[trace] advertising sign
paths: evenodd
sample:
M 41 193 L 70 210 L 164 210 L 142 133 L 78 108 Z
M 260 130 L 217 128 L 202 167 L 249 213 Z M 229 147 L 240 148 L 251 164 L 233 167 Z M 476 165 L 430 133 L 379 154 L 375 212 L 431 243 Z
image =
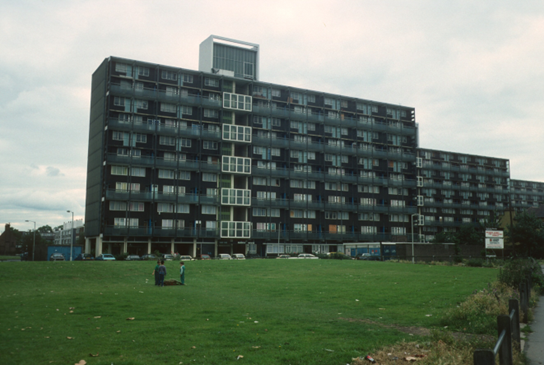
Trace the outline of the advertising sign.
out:
M 504 242 L 503 231 L 497 230 L 491 230 L 487 229 L 485 232 L 485 248 L 488 249 L 504 249 Z

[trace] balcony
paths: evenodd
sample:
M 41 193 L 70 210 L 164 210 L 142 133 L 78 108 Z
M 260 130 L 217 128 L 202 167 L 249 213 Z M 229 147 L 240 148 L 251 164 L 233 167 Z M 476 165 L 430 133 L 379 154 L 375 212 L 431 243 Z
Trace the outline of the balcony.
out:
M 254 207 L 262 207 L 281 208 L 287 208 L 289 205 L 289 200 L 281 199 L 267 199 L 251 198 L 252 202 L 251 205 Z
M 289 140 L 282 138 L 272 138 L 255 136 L 255 135 L 251 138 L 253 138 L 253 144 L 259 146 L 276 147 L 283 148 L 287 148 L 289 145 Z
M 220 221 L 221 225 L 220 234 L 221 238 L 247 239 L 251 238 L 251 229 L 252 223 L 243 221 Z
M 221 188 L 221 204 L 224 205 L 249 206 L 251 205 L 251 190 L 247 189 L 237 189 Z

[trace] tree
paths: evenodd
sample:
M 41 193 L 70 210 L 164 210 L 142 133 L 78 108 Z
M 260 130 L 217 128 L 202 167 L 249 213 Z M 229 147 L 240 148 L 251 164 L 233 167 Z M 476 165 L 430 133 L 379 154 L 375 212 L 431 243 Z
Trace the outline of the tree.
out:
M 455 243 L 457 240 L 455 233 L 449 232 L 438 232 L 430 242 L 435 244 L 446 243 Z
M 513 225 L 509 225 L 506 230 L 506 237 L 508 238 L 509 242 L 513 244 L 513 248 L 516 255 L 539 258 L 544 257 L 544 223 L 533 214 L 524 212 L 515 216 Z
M 53 233 L 53 229 L 48 225 L 44 225 L 44 226 L 37 228 L 37 232 L 42 233 Z
M 485 236 L 483 231 L 479 231 L 472 225 L 462 225 L 456 235 L 456 242 L 460 245 L 479 245 L 483 246 L 485 242 Z

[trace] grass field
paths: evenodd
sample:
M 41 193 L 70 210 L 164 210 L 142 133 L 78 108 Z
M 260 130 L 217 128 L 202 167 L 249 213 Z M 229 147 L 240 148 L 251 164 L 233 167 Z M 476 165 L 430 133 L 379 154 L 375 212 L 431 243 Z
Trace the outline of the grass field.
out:
M 385 324 L 431 327 L 438 326 L 443 312 L 466 298 L 473 290 L 482 288 L 497 277 L 497 269 L 401 264 L 386 262 L 323 260 L 247 260 L 243 261 L 208 261 L 186 262 L 186 286 L 155 287 L 152 275 L 154 262 L 5 262 L 0 265 L 0 364 L 74 364 L 83 359 L 89 364 L 224 364 L 235 362 L 249 364 L 347 364 L 353 358 L 399 341 L 417 338 L 394 329 L 359 321 L 366 319 Z M 167 262 L 167 279 L 178 279 L 179 262 Z

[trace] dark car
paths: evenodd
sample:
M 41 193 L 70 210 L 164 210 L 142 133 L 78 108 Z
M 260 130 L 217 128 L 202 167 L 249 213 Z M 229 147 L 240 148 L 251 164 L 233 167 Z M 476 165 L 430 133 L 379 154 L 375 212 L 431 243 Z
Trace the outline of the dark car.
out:
M 53 253 L 50 257 L 50 261 L 65 261 L 65 258 L 63 254 L 59 253 Z
M 75 259 L 76 260 L 88 261 L 89 260 L 94 260 L 94 258 L 91 254 L 81 253 L 83 254 L 79 254 Z
M 136 255 L 129 255 L 124 259 L 127 261 L 132 261 L 141 260 L 140 256 Z
M 153 254 L 146 254 L 141 256 L 141 260 L 157 260 L 157 257 Z
M 202 260 L 211 260 L 211 259 L 210 255 L 206 254 L 201 254 L 203 255 L 200 255 L 199 259 Z
M 381 261 L 381 257 L 380 256 L 370 255 L 366 254 L 368 255 L 364 255 L 358 256 L 355 258 L 358 260 L 375 261 Z

